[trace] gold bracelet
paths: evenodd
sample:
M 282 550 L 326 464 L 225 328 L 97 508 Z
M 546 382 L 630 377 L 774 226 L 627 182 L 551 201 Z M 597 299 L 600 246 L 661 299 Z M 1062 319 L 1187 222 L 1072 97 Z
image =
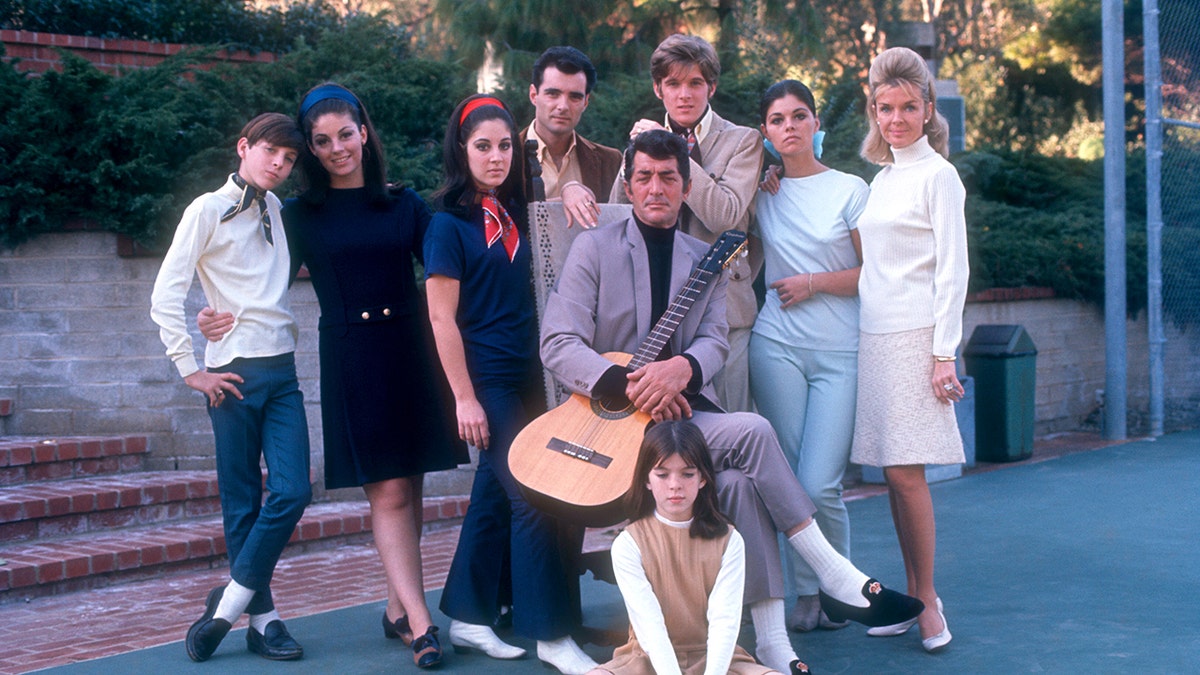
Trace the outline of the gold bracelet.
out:
M 936 356 L 935 354 L 934 359 L 935 361 L 940 363 L 943 362 L 955 362 L 958 358 L 955 356 Z
M 813 297 L 814 293 L 813 292 L 813 273 L 809 273 L 808 282 L 809 298 Z

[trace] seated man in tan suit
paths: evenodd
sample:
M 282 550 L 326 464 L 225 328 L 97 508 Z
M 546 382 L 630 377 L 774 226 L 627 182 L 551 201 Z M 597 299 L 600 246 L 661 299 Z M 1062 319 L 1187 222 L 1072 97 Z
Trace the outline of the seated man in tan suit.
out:
M 574 131 L 589 103 L 591 92 L 596 82 L 596 70 L 586 55 L 573 47 L 557 46 L 546 49 L 535 62 L 528 96 L 535 109 L 535 119 L 520 135 L 521 143 L 531 138 L 538 141 L 537 158 L 541 165 L 546 200 L 562 199 L 568 226 L 577 221 L 585 227 L 596 227 L 599 211 L 596 204 L 607 201 L 609 187 L 618 173 L 622 154 L 616 149 L 591 142 Z
M 918 615 L 923 607 L 919 600 L 885 589 L 831 547 L 812 518 L 815 508 L 789 467 L 769 422 L 755 413 L 725 413 L 717 404 L 710 376 L 721 368 L 727 354 L 726 280 L 720 276 L 704 287 L 657 359 L 632 372 L 605 359 L 603 352 L 635 352 L 708 249 L 708 245 L 678 230 L 679 212 L 691 186 L 686 140 L 660 129 L 638 135 L 624 154 L 624 192 L 633 205 L 633 216 L 580 234 L 573 242 L 557 287 L 548 300 L 542 323 L 541 356 L 545 367 L 569 390 L 594 398 L 627 399 L 656 420 L 690 418 L 700 429 L 713 456 L 721 509 L 729 516 L 746 543 L 746 584 L 743 602 L 749 606 L 757 638 L 755 654 L 760 662 L 782 673 L 798 672 L 784 623 L 783 581 L 775 534 L 781 531 L 820 578 L 822 605 L 831 618 L 851 619 L 870 625 L 890 625 Z
M 714 48 L 699 36 L 675 34 L 663 40 L 650 57 L 654 92 L 663 102 L 667 116 L 662 123 L 642 118 L 631 127 L 630 138 L 650 129 L 666 129 L 688 140 L 692 185 L 680 217 L 680 231 L 712 244 L 722 232 L 733 228 L 747 233 L 762 163 L 762 143 L 759 131 L 724 120 L 708 104 L 717 87 L 720 65 Z M 748 378 L 748 344 L 758 308 L 752 285 L 762 263 L 761 246 L 756 238 L 751 238 L 748 258 L 736 261 L 726 272 L 729 282 L 727 306 L 729 329 L 729 355 L 722 371 L 713 380 L 721 403 L 727 410 L 753 411 Z M 626 201 L 620 176 L 609 193 L 611 202 Z

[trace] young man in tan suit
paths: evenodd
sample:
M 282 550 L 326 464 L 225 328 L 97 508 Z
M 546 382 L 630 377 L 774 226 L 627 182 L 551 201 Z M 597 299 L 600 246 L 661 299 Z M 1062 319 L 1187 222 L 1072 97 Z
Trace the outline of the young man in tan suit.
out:
M 662 123 L 647 119 L 637 120 L 630 132 L 631 139 L 650 129 L 665 129 L 688 139 L 692 185 L 680 217 L 680 230 L 710 244 L 723 232 L 732 228 L 747 232 L 751 217 L 750 211 L 760 177 L 762 162 L 762 141 L 758 131 L 729 122 L 716 114 L 708 103 L 715 92 L 720 71 L 719 60 L 711 44 L 697 36 L 675 34 L 663 40 L 651 56 L 651 72 L 655 94 L 663 102 L 667 116 Z M 753 410 L 748 381 L 748 343 L 758 308 L 752 284 L 762 264 L 761 245 L 752 237 L 747 257 L 736 260 L 726 272 L 729 283 L 727 306 L 729 329 L 729 356 L 714 382 L 723 408 L 733 411 Z M 625 201 L 623 180 L 619 176 L 609 193 L 611 202 Z

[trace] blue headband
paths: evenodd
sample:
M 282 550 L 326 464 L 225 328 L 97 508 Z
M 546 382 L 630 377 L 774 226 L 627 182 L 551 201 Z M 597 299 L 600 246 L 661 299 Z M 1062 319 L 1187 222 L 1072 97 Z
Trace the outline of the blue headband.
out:
M 311 91 L 303 100 L 301 104 L 299 116 L 302 120 L 312 107 L 318 102 L 329 99 L 338 99 L 349 103 L 356 109 L 361 111 L 361 107 L 357 98 L 350 92 L 341 86 L 329 84 L 327 85 L 322 85 Z

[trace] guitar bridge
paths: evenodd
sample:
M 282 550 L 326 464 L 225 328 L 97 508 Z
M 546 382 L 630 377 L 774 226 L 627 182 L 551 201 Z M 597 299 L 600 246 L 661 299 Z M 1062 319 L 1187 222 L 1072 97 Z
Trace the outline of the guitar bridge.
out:
M 607 468 L 612 463 L 612 458 L 589 448 L 554 437 L 547 444 L 548 449 L 603 468 Z

